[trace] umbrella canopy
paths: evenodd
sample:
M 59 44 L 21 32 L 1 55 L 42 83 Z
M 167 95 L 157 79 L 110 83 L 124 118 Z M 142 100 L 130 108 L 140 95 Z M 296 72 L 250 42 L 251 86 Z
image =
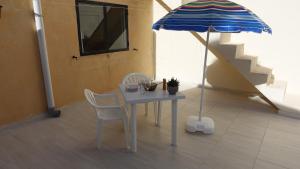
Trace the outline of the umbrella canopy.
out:
M 233 2 L 225 0 L 199 0 L 183 5 L 168 13 L 168 14 L 153 25 L 153 29 L 159 30 L 160 29 L 186 31 L 207 32 L 206 45 L 205 55 L 204 60 L 203 73 L 201 93 L 200 108 L 199 116 L 190 116 L 187 121 L 186 129 L 191 132 L 201 131 L 205 133 L 209 134 L 213 133 L 214 129 L 214 123 L 212 119 L 207 117 L 201 117 L 203 110 L 204 91 L 206 72 L 209 37 L 210 32 L 237 33 L 244 31 L 249 32 L 253 32 L 258 33 L 267 32 L 271 34 L 272 32 L 271 28 L 266 24 L 252 12 L 244 7 Z
M 153 25 L 153 29 L 159 30 L 161 28 L 168 30 L 178 30 L 187 31 L 206 32 L 210 28 L 211 31 L 228 33 L 231 32 L 242 32 L 242 31 L 259 33 L 264 32 L 272 33 L 271 28 L 266 24 L 252 12 L 244 7 L 233 2 L 225 0 L 197 0 L 197 1 L 186 4 L 179 7 L 169 13 Z

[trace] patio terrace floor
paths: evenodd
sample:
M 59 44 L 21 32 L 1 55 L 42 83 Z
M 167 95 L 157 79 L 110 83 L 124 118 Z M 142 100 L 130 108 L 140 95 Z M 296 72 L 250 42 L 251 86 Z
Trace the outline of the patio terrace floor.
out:
M 206 115 L 213 118 L 215 122 L 216 128 L 214 135 L 190 134 L 186 133 L 184 129 L 185 120 L 188 115 L 196 115 L 199 109 L 199 103 L 200 89 L 194 88 L 185 91 L 187 98 L 179 103 L 179 112 L 178 147 L 170 147 L 170 102 L 163 103 L 162 124 L 160 128 L 154 126 L 153 110 L 149 111 L 148 117 L 144 116 L 143 104 L 138 106 L 137 128 L 138 132 L 138 153 L 130 153 L 125 148 L 123 128 L 121 123 L 105 124 L 103 146 L 100 150 L 96 149 L 95 142 L 96 115 L 86 102 L 79 102 L 62 108 L 62 117 L 57 119 L 43 119 L 0 131 L 0 169 L 288 169 L 300 169 L 300 120 L 280 116 L 274 113 L 267 105 L 251 100 L 244 96 L 221 91 L 206 90 Z

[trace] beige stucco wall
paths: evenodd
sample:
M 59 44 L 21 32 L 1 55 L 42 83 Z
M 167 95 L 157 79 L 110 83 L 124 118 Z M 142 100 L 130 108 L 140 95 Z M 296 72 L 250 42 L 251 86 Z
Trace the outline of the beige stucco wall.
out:
M 26 118 L 46 110 L 46 102 L 43 90 L 43 85 L 41 69 L 37 45 L 37 39 L 35 35 L 32 10 L 32 6 L 29 0 L 16 1 L 2 0 L 0 4 L 3 6 L 2 11 L 2 15 L 0 19 L 0 82 L 1 82 L 0 89 L 0 125 Z
M 149 76 L 153 76 L 153 41 L 151 25 L 152 23 L 152 0 L 106 0 L 106 2 L 125 4 L 129 5 L 129 34 L 130 50 L 121 52 L 81 57 L 77 60 L 72 59 L 72 56 L 80 56 L 77 32 L 77 24 L 75 6 L 75 0 L 42 0 L 46 35 L 55 101 L 58 107 L 77 101 L 84 99 L 82 92 L 84 88 L 90 88 L 98 92 L 104 92 L 116 89 L 124 75 L 130 72 L 143 72 Z M 0 125 L 15 121 L 21 120 L 34 114 L 37 114 L 46 110 L 46 103 L 44 94 L 42 76 L 40 62 L 38 52 L 37 39 L 35 34 L 31 0 L 24 0 L 20 1 L 10 0 L 2 0 L 0 5 L 4 5 L 0 25 L 0 55 L 2 60 L 0 63 L 0 74 L 1 84 L 0 91 L 1 95 L 0 118 Z M 139 49 L 136 52 L 133 48 Z

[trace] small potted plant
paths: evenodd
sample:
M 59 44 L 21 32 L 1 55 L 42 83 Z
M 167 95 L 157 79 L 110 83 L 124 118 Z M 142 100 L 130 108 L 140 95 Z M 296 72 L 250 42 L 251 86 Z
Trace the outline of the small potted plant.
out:
M 171 78 L 172 79 L 168 81 L 167 84 L 167 88 L 170 95 L 174 95 L 178 92 L 179 82 L 177 79 Z

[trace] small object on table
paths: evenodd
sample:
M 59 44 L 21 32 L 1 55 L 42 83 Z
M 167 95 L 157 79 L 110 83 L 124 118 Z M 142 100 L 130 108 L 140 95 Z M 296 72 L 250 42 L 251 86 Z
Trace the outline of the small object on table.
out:
M 127 84 L 126 87 L 125 86 L 127 92 L 134 92 L 138 91 L 138 86 L 139 88 L 138 84 Z
M 163 89 L 164 91 L 167 90 L 167 85 L 165 77 L 163 80 Z
M 156 88 L 158 84 L 154 82 L 147 82 L 149 83 L 144 83 L 143 86 L 146 92 L 147 91 L 154 91 Z
M 177 79 L 171 78 L 172 79 L 167 82 L 168 91 L 170 95 L 174 95 L 178 92 L 179 82 Z

